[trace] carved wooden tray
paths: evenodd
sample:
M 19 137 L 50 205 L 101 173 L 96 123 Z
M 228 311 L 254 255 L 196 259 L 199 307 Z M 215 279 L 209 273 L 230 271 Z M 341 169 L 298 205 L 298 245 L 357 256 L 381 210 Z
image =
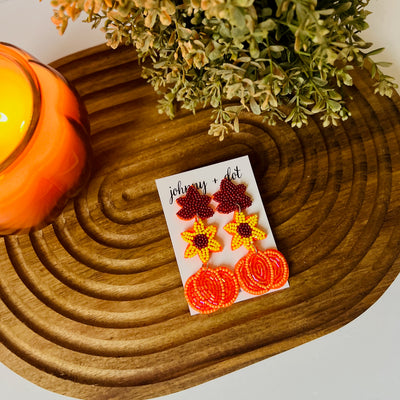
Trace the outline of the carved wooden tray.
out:
M 0 361 L 25 378 L 52 391 L 83 399 L 146 399 L 181 390 L 220 376 L 327 334 L 351 321 L 375 302 L 400 272 L 400 228 L 400 97 L 396 94 L 391 100 L 373 95 L 372 82 L 366 72 L 358 71 L 354 76 L 355 88 L 349 90 L 355 100 L 349 105 L 354 118 L 334 129 L 322 129 L 317 117 L 307 127 L 298 131 L 283 124 L 271 128 L 255 116 L 242 115 L 241 132 L 225 139 L 222 143 L 207 135 L 210 113 L 206 109 L 194 115 L 182 112 L 172 122 L 156 112 L 157 97 L 150 86 L 140 79 L 140 70 L 131 49 L 110 50 L 100 46 L 65 58 L 53 64 L 74 84 L 86 103 L 90 116 L 95 156 L 94 174 L 86 191 L 69 205 L 54 224 L 36 233 L 0 239 Z M 278 246 L 290 263 L 290 289 L 241 303 L 210 316 L 190 317 L 154 180 L 174 173 L 249 154 Z

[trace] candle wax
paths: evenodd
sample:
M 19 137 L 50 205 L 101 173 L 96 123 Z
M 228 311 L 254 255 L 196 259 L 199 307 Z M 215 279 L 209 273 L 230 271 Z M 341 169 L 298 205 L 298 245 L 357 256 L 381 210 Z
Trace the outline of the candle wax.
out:
M 33 95 L 30 82 L 22 70 L 14 63 L 9 62 L 7 57 L 0 57 L 0 164 L 9 157 L 22 141 L 30 124 L 33 112 Z

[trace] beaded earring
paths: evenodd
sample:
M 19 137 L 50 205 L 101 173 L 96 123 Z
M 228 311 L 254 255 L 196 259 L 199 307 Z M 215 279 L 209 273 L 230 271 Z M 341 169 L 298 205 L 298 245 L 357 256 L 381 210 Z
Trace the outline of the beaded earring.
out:
M 257 240 L 261 240 L 266 238 L 267 234 L 257 227 L 258 221 L 258 216 L 254 214 L 247 216 L 242 211 L 251 206 L 252 202 L 251 198 L 245 194 L 247 185 L 241 184 L 236 185 L 225 177 L 221 182 L 219 191 L 214 194 L 213 198 L 218 204 L 216 210 L 223 214 L 228 214 L 234 212 L 233 220 L 224 226 L 225 231 L 232 235 L 231 247 L 234 251 L 243 245 L 249 252 L 236 263 L 235 268 L 235 274 L 242 289 L 248 293 L 255 295 L 259 295 L 264 294 L 272 289 L 277 289 L 283 286 L 287 282 L 289 274 L 288 264 L 283 255 L 277 249 L 268 249 L 265 251 L 259 251 L 253 243 Z
M 193 228 L 187 231 L 181 232 L 182 239 L 188 243 L 184 255 L 185 258 L 199 257 L 202 263 L 201 267 L 194 275 L 190 276 L 186 282 L 184 291 L 186 300 L 193 309 L 203 314 L 209 314 L 221 308 L 227 307 L 234 303 L 239 293 L 239 283 L 237 277 L 229 268 L 222 266 L 215 268 L 209 267 L 208 263 L 211 252 L 217 252 L 222 250 L 222 247 L 215 237 L 217 229 L 214 225 L 205 226 L 203 219 L 213 216 L 214 211 L 209 205 L 211 197 L 207 195 L 201 195 L 192 184 L 188 189 L 186 195 L 177 199 L 177 204 L 182 208 L 176 213 L 180 219 L 187 220 L 195 219 Z

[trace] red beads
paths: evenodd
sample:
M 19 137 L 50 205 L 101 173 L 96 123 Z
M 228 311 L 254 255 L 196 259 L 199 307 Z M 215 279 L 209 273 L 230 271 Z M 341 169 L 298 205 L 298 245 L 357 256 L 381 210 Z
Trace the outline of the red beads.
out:
M 208 218 L 214 215 L 214 211 L 209 205 L 211 197 L 207 195 L 201 195 L 192 184 L 188 189 L 186 195 L 179 198 L 176 201 L 179 206 L 182 207 L 177 213 L 178 217 L 184 220 L 190 220 L 196 217 L 201 218 Z
M 211 313 L 221 308 L 227 307 L 234 303 L 239 293 L 239 283 L 234 273 L 226 267 L 222 266 L 214 269 L 203 266 L 193 275 L 186 281 L 185 288 L 185 296 L 187 301 L 194 309 L 200 313 L 207 314 Z
M 251 198 L 245 194 L 246 189 L 246 185 L 242 184 L 236 185 L 228 179 L 224 178 L 221 182 L 219 191 L 216 192 L 213 196 L 214 200 L 219 203 L 216 209 L 219 213 L 228 214 L 234 211 L 239 210 L 243 210 L 251 206 L 252 202 Z

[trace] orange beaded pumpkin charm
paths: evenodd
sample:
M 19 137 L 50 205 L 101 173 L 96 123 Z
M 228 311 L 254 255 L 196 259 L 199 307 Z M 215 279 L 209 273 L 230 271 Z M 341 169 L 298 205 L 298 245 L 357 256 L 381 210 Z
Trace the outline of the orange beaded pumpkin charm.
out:
M 221 308 L 228 307 L 234 303 L 239 293 L 239 285 L 236 275 L 228 268 L 223 266 L 215 268 L 210 268 L 204 265 L 186 281 L 185 288 L 185 296 L 187 301 L 194 309 L 200 313 L 207 314 L 211 313 Z
M 288 265 L 284 257 L 278 250 L 273 249 L 269 249 L 264 252 L 260 251 L 252 251 L 238 261 L 235 266 L 235 273 L 239 281 L 241 288 L 248 293 L 255 295 L 261 295 L 266 293 L 272 289 L 277 289 L 285 285 L 288 279 L 289 273 Z

